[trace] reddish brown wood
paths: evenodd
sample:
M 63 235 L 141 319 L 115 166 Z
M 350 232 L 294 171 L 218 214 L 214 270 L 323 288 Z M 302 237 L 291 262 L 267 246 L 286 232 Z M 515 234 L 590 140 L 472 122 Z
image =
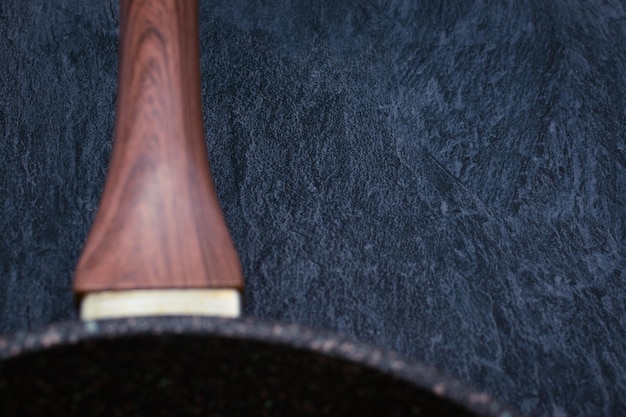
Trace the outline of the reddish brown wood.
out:
M 78 297 L 92 291 L 158 288 L 242 288 L 243 282 L 240 264 L 216 197 L 208 163 L 201 115 L 197 0 L 122 0 L 120 6 L 120 62 L 116 127 L 113 153 L 105 187 L 98 212 L 75 272 L 74 289 Z

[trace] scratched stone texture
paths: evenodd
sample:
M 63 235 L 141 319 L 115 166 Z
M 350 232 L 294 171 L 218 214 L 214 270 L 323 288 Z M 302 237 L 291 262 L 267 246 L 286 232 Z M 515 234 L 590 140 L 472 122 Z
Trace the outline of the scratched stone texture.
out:
M 496 1 L 200 0 L 202 95 L 207 143 L 218 192 L 247 277 L 246 315 L 328 329 L 391 349 L 434 366 L 496 396 L 530 416 L 626 416 L 626 15 L 623 2 L 571 0 Z M 118 10 L 115 0 L 1 0 L 0 13 L 0 333 L 11 333 L 76 318 L 71 293 L 72 270 L 97 208 L 112 145 L 117 76 Z

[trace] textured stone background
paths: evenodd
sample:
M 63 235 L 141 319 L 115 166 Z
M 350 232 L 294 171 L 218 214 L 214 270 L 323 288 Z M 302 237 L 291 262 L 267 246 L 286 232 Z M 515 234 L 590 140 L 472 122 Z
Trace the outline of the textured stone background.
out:
M 626 170 L 626 15 L 623 2 L 574 0 L 496 1 L 201 0 L 201 56 L 205 126 L 216 185 L 248 278 L 246 314 L 329 329 L 384 346 L 429 363 L 501 398 L 530 416 L 626 416 Z M 115 110 L 118 33 L 116 0 L 1 0 L 0 9 L 0 332 L 8 333 L 75 318 L 70 291 L 72 271 L 96 209 L 109 158 Z

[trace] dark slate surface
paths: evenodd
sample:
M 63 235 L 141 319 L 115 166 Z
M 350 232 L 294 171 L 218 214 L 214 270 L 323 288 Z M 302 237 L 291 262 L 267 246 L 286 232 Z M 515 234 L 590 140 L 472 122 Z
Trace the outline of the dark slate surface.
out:
M 246 311 L 249 315 L 329 329 L 383 346 L 427 362 L 506 401 L 530 416 L 626 416 L 626 248 L 626 15 L 622 2 L 570 0 L 521 2 L 443 1 L 223 1 L 201 1 L 203 101 L 208 144 L 219 195 L 243 262 L 248 283 Z M 75 317 L 70 291 L 72 270 L 98 203 L 111 148 L 117 71 L 117 6 L 115 1 L 2 0 L 0 10 L 0 333 L 24 330 Z

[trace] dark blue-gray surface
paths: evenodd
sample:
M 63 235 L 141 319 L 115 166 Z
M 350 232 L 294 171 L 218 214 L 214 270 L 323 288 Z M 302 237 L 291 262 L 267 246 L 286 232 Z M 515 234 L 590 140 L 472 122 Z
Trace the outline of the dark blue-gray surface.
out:
M 524 2 L 483 1 L 201 1 L 201 51 L 205 124 L 216 185 L 247 276 L 247 314 L 330 329 L 387 347 L 429 363 L 501 398 L 530 416 L 626 416 L 626 138 L 626 14 L 623 3 L 561 0 Z M 116 1 L 2 0 L 0 6 L 0 332 L 12 332 L 74 317 L 70 290 L 72 270 L 98 203 L 109 159 L 115 108 L 118 22 Z

